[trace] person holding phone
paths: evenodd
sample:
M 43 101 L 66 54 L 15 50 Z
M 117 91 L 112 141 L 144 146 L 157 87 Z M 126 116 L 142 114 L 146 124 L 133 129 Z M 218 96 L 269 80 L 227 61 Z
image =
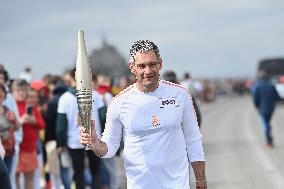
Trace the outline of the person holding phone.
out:
M 16 185 L 19 189 L 19 177 L 20 173 L 24 173 L 25 188 L 34 189 L 34 175 L 35 171 L 38 166 L 37 155 L 37 145 L 38 133 L 39 129 L 45 128 L 45 124 L 43 119 L 41 115 L 38 111 L 36 107 L 38 102 L 38 96 L 36 91 L 32 89 L 29 89 L 27 83 L 20 80 L 16 80 L 13 85 L 13 93 L 16 100 L 20 116 L 20 123 L 22 124 L 23 132 L 23 140 L 20 146 L 19 162 L 17 167 L 16 174 Z

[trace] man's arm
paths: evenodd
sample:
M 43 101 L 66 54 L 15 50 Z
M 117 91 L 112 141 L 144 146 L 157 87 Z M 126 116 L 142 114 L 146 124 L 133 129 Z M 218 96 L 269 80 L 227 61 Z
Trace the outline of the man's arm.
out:
M 192 162 L 191 164 L 194 171 L 195 176 L 196 180 L 196 188 L 207 188 L 207 182 L 205 174 L 205 161 L 195 161 L 197 162 Z
M 259 92 L 258 88 L 256 84 L 254 84 L 251 90 L 251 92 L 253 99 L 254 104 L 257 109 L 259 107 L 259 103 L 260 99 Z
M 190 94 L 185 95 L 184 104 L 184 112 L 182 120 L 182 127 L 184 135 L 187 148 L 188 159 L 192 166 L 195 174 L 196 180 L 196 188 L 199 189 L 206 189 L 207 185 L 205 173 L 205 162 L 204 153 L 202 145 L 200 130 L 199 130 L 197 121 L 195 115 L 195 110 L 193 106 L 193 103 L 191 99 Z
M 201 136 L 197 121 L 195 114 L 195 112 L 192 101 L 189 93 L 184 96 L 184 107 L 182 121 L 182 128 L 186 145 L 189 162 L 204 161 L 205 161 L 203 148 L 201 138 Z
M 67 137 L 68 123 L 66 114 L 62 113 L 57 113 L 56 124 L 56 129 L 55 127 L 56 133 L 56 137 L 57 147 L 66 147 L 67 145 Z
M 67 137 L 68 123 L 67 116 L 65 108 L 65 99 L 63 95 L 59 98 L 59 99 L 58 103 L 56 121 L 55 129 L 56 133 L 56 137 L 57 147 L 59 148 L 66 147 L 67 145 Z
M 95 125 L 93 128 L 92 137 L 86 133 L 84 128 L 80 126 L 80 142 L 83 144 L 91 144 L 92 148 L 92 149 L 97 156 L 104 158 L 109 158 L 113 157 L 116 153 L 120 145 L 120 143 L 122 136 L 122 130 L 123 126 L 120 120 L 119 111 L 119 102 L 115 101 L 113 101 L 109 107 L 107 111 L 106 125 L 101 139 L 102 140 L 98 139 L 95 128 Z
M 87 132 L 86 134 L 86 129 L 82 126 L 80 126 L 80 143 L 84 145 L 91 144 L 92 150 L 97 156 L 102 157 L 106 155 L 108 151 L 106 143 L 98 139 L 96 132 L 95 126 L 94 125 L 92 131 L 92 135 L 91 139 L 90 136 Z
M 92 146 L 92 150 L 98 157 L 102 157 L 106 155 L 108 151 L 108 149 L 106 143 L 98 139 L 97 140 L 94 144 L 90 145 Z

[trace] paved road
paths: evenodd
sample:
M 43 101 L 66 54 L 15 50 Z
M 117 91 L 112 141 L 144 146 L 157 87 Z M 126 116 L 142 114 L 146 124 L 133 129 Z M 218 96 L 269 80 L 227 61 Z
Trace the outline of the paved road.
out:
M 284 137 L 281 136 L 284 135 L 284 104 L 278 106 L 274 115 L 272 122 L 273 128 L 273 132 L 275 139 L 275 149 L 270 149 L 266 148 L 261 128 L 259 124 L 258 116 L 249 97 L 235 97 L 229 98 L 221 99 L 209 104 L 205 104 L 201 106 L 203 117 L 202 131 L 203 135 L 204 147 L 206 153 L 207 175 L 209 189 L 284 189 Z M 191 169 L 191 188 L 195 188 L 194 183 L 193 172 Z M 121 189 L 125 188 L 125 180 L 121 178 Z M 119 160 L 121 167 L 122 162 Z
M 234 98 L 228 98 L 203 106 L 204 121 L 202 127 L 204 146 L 206 152 L 208 185 L 210 189 L 271 189 L 284 189 L 284 136 L 284 104 L 278 105 L 272 121 L 273 131 L 275 138 L 275 149 L 269 149 L 265 147 L 264 137 L 260 126 L 258 116 L 249 97 L 240 98 L 236 97 Z

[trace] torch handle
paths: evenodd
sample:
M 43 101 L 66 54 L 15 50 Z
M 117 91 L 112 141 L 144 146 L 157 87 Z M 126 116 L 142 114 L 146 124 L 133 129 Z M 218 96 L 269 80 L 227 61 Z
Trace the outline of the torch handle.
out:
M 92 91 L 88 89 L 83 89 L 81 90 L 77 90 L 76 95 L 77 97 L 78 107 L 81 125 L 85 128 L 87 133 L 91 136 L 92 136 L 92 122 L 91 118 L 92 108 Z M 91 146 L 87 144 L 85 150 L 91 150 Z

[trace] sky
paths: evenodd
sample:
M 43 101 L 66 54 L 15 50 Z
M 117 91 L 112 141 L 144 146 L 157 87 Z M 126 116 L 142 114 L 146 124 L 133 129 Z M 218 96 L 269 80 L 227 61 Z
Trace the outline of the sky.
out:
M 163 61 L 163 70 L 175 70 L 180 78 L 186 72 L 190 72 L 195 78 L 224 78 L 247 77 L 251 78 L 255 76 L 257 64 L 263 58 L 284 57 L 284 1 L 280 0 L 177 0 L 158 0 L 154 1 L 148 0 L 139 1 L 123 0 L 110 0 L 104 1 L 92 0 L 76 1 L 72 0 L 48 1 L 39 0 L 11 1 L 0 0 L 0 61 L 7 69 L 11 77 L 16 78 L 25 66 L 32 66 L 33 79 L 40 79 L 45 73 L 60 74 L 67 68 L 71 68 L 75 61 L 77 44 L 77 29 L 85 29 L 85 38 L 88 54 L 94 49 L 101 47 L 103 36 L 111 44 L 115 46 L 127 60 L 130 47 L 134 41 L 141 39 L 148 39 L 153 41 L 158 45 Z

